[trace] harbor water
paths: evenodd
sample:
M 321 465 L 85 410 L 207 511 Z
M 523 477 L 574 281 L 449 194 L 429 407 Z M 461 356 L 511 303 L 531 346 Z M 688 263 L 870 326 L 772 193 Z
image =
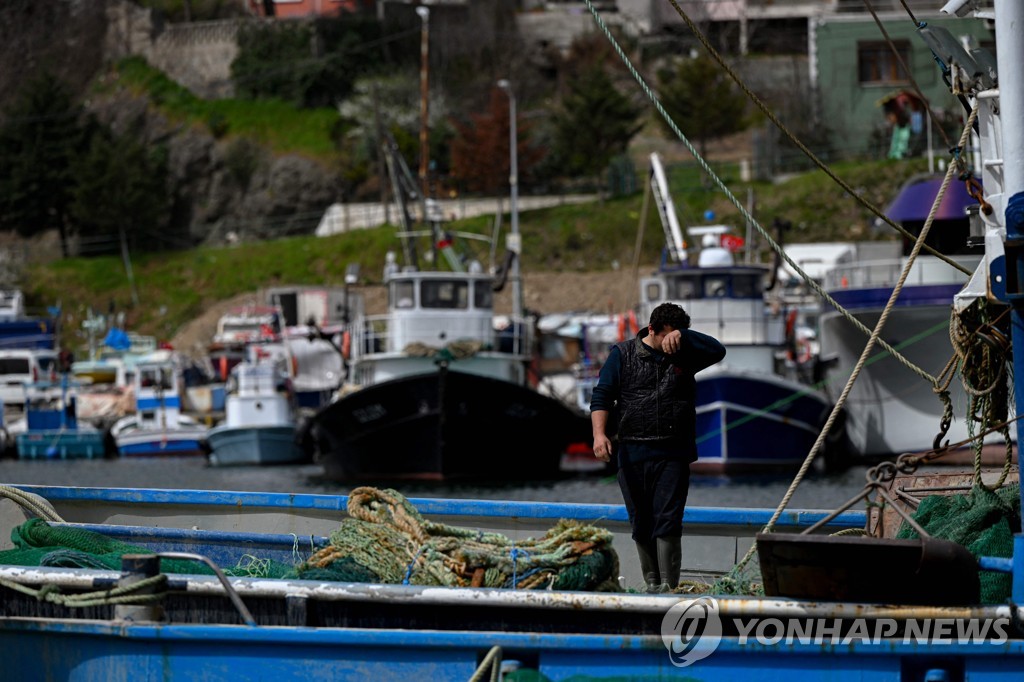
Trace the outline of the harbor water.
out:
M 202 458 L 167 458 L 163 459 L 38 460 L 0 459 L 0 483 L 13 484 L 53 485 L 60 486 L 222 490 L 316 494 L 345 494 L 358 484 L 346 484 L 325 480 L 318 464 L 283 466 L 211 467 Z M 509 484 L 466 484 L 380 483 L 397 489 L 408 497 L 435 497 L 524 501 L 621 504 L 622 498 L 614 476 L 579 475 L 559 480 Z M 793 479 L 793 474 L 758 474 L 732 477 L 692 475 L 688 506 L 743 508 L 776 508 Z M 788 508 L 794 509 L 834 509 L 864 488 L 866 466 L 858 465 L 841 472 L 825 474 L 815 472 L 808 475 L 797 490 Z

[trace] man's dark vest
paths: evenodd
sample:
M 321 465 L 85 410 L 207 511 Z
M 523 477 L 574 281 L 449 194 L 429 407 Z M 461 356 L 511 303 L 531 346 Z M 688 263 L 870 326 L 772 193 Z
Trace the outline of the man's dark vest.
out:
M 622 359 L 620 381 L 618 439 L 633 441 L 678 440 L 688 449 L 694 448 L 695 428 L 695 403 L 696 386 L 693 375 L 666 357 L 660 362 L 640 337 L 618 344 Z

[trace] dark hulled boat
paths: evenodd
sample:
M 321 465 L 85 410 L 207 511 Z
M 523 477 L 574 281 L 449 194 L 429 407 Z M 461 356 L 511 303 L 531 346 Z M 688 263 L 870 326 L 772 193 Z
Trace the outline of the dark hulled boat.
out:
M 485 478 L 494 480 L 550 478 L 559 474 L 561 457 L 570 443 L 590 438 L 589 420 L 556 399 L 542 395 L 527 384 L 526 375 L 531 344 L 529 329 L 521 320 L 511 320 L 504 332 L 495 330 L 492 306 L 493 278 L 480 272 L 388 272 L 388 314 L 359 318 L 353 331 L 351 363 L 354 387 L 316 414 L 310 427 L 326 476 L 340 480 L 356 480 Z
M 317 416 L 319 443 L 326 455 L 323 461 L 327 477 L 345 480 L 486 478 L 494 481 L 510 478 L 550 478 L 558 475 L 561 455 L 579 431 L 579 418 L 564 405 L 528 387 L 493 378 L 454 371 L 443 361 L 436 371 L 399 378 L 364 388 L 328 406 Z

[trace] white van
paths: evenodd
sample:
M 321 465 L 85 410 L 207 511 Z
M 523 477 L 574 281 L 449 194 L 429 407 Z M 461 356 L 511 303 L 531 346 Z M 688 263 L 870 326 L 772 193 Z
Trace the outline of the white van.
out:
M 58 353 L 52 350 L 38 349 L 11 349 L 9 350 L 0 350 L 0 397 L 5 407 L 24 407 L 25 395 L 24 384 L 42 381 L 57 381 Z

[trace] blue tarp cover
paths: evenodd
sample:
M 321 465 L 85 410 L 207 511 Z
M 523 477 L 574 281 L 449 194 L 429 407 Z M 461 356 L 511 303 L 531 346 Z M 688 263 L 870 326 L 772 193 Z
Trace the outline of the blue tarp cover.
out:
M 110 329 L 105 338 L 103 344 L 115 350 L 128 350 L 131 345 L 129 337 L 125 331 L 115 327 Z

